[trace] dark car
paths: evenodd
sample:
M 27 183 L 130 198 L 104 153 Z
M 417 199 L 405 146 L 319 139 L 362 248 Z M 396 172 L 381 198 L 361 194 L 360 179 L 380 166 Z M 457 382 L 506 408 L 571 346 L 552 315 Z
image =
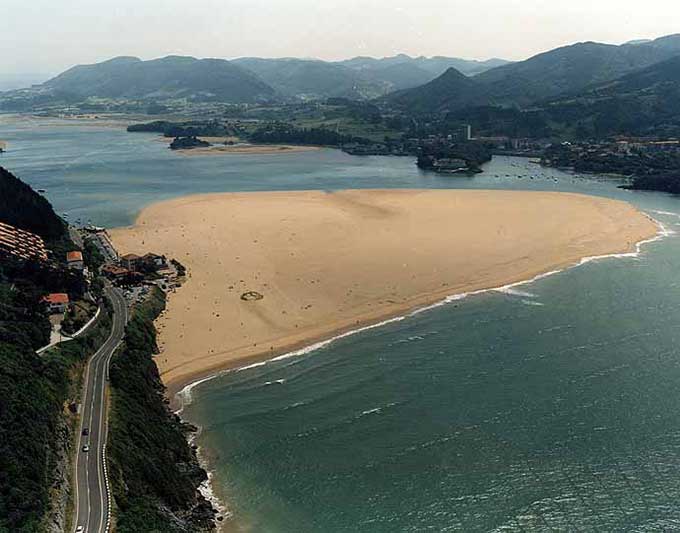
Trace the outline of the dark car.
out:
M 85 427 L 82 430 L 82 435 L 84 436 L 88 436 L 89 434 L 89 428 Z

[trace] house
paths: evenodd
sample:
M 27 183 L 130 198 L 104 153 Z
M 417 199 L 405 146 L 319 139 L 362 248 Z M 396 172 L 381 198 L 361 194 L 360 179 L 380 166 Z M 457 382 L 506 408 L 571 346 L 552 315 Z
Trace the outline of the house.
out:
M 80 270 L 81 272 L 84 268 L 84 264 L 82 252 L 78 251 L 71 251 L 67 253 L 67 265 L 69 269 Z
M 128 254 L 121 257 L 122 266 L 130 271 L 136 271 L 140 264 L 142 259 L 140 256 L 133 254 Z
M 101 270 L 102 274 L 108 278 L 114 280 L 118 280 L 125 279 L 131 272 L 127 269 L 119 266 L 107 264 L 102 267 Z
M 44 297 L 43 297 L 42 301 L 48 305 L 48 310 L 50 314 L 61 314 L 65 312 L 67 308 L 69 303 L 69 299 L 68 294 L 62 293 L 51 293 Z

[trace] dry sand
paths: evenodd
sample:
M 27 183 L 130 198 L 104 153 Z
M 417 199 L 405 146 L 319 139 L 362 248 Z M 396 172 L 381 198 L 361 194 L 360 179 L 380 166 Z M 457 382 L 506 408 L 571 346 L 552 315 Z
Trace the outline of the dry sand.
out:
M 178 152 L 188 156 L 209 155 L 238 154 L 252 154 L 265 155 L 287 153 L 295 153 L 316 151 L 321 148 L 314 146 L 274 145 L 252 145 L 248 144 L 226 145 L 218 145 L 220 144 L 209 147 L 177 150 Z
M 638 242 L 656 235 L 656 224 L 627 203 L 595 197 L 557 193 L 492 191 L 366 191 L 318 192 L 314 191 L 202 195 L 182 198 L 153 205 L 142 211 L 135 226 L 111 231 L 114 242 L 122 253 L 152 251 L 174 257 L 187 266 L 191 275 L 184 286 L 170 296 L 167 311 L 158 321 L 162 352 L 156 360 L 171 395 L 191 381 L 225 369 L 264 359 L 356 327 L 376 322 L 437 301 L 449 295 L 505 285 L 577 263 L 582 257 L 632 251 Z M 262 300 L 245 301 L 240 297 L 249 290 L 263 294 Z
M 198 139 L 211 143 L 211 147 L 182 149 L 175 151 L 178 153 L 189 156 L 208 155 L 239 154 L 256 154 L 260 155 L 317 151 L 321 148 L 317 146 L 283 145 L 261 145 L 245 143 L 241 143 L 228 145 L 223 143 L 230 142 L 238 142 L 238 139 L 234 137 L 204 137 L 202 136 Z M 175 139 L 162 136 L 155 140 L 169 144 Z

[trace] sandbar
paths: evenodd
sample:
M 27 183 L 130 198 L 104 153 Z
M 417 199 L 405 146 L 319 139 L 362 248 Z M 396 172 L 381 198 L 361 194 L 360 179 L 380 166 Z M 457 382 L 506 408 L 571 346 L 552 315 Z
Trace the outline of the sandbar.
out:
M 287 145 L 279 144 L 259 144 L 241 143 L 232 137 L 204 137 L 202 136 L 197 138 L 213 144 L 209 147 L 201 147 L 175 150 L 178 153 L 189 156 L 212 155 L 237 154 L 254 154 L 263 155 L 289 153 L 296 153 L 317 151 L 321 148 L 317 146 Z M 156 140 L 170 144 L 173 140 L 173 138 L 160 137 Z M 230 142 L 236 144 L 224 144 Z
M 439 301 L 447 296 L 505 285 L 576 264 L 585 257 L 634 251 L 637 243 L 658 234 L 657 224 L 628 203 L 598 197 L 551 192 L 433 190 L 350 190 L 334 192 L 314 191 L 216 194 L 189 196 L 152 205 L 142 211 L 134 226 L 111 231 L 114 243 L 122 253 L 161 253 L 183 262 L 191 274 L 184 285 L 169 297 L 167 310 L 158 320 L 160 352 L 156 360 L 171 397 L 187 384 L 220 371 L 263 360 Z

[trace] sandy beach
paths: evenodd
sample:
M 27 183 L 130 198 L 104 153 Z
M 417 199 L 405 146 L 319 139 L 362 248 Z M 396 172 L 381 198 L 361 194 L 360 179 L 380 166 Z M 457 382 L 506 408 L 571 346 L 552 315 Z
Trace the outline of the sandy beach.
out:
M 583 257 L 634 251 L 637 242 L 653 237 L 659 229 L 652 220 L 627 203 L 597 197 L 560 193 L 497 191 L 408 190 L 326 192 L 317 191 L 219 194 L 186 197 L 153 205 L 142 211 L 134 227 L 112 230 L 113 241 L 122 253 L 152 251 L 174 257 L 187 266 L 191 275 L 184 286 L 169 298 L 167 311 L 158 321 L 161 351 L 156 360 L 171 397 L 186 384 L 219 371 L 266 359 L 355 328 L 390 318 L 438 301 L 450 295 L 505 285 L 578 263 Z
M 238 143 L 238 139 L 231 137 L 197 137 L 201 140 L 211 143 L 213 146 L 202 148 L 180 149 L 175 152 L 189 156 L 212 155 L 237 154 L 255 154 L 260 155 L 317 151 L 321 147 L 313 146 L 285 145 L 260 145 L 245 143 Z M 169 145 L 174 139 L 163 136 L 156 139 Z M 232 142 L 237 144 L 224 144 L 227 142 Z

